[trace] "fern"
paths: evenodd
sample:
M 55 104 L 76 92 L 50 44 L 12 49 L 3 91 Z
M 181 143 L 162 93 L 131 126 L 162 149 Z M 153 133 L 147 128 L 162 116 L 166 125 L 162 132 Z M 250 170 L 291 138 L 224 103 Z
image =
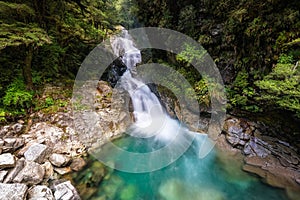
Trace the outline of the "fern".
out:
M 31 107 L 32 103 L 33 95 L 33 93 L 26 90 L 26 87 L 24 83 L 21 79 L 17 79 L 9 85 L 7 91 L 6 89 L 5 95 L 3 98 L 3 102 L 2 102 L 5 107 L 6 110 L 10 111 L 14 114 L 15 113 L 25 114 L 27 109 Z

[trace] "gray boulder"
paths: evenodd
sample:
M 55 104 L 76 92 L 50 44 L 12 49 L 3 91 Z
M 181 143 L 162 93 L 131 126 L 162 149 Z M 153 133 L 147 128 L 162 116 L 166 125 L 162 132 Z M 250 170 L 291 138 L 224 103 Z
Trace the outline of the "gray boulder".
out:
M 27 190 L 27 186 L 24 184 L 14 183 L 16 184 L 6 184 L 0 183 L 0 199 L 3 200 L 21 200 L 25 199 L 26 192 Z
M 24 167 L 25 163 L 25 159 L 24 158 L 20 158 L 22 159 L 17 160 L 16 164 L 13 170 L 11 170 L 7 176 L 4 181 L 4 183 L 11 183 L 12 181 L 15 177 Z
M 0 157 L 0 169 L 12 167 L 16 166 L 15 165 L 15 157 L 10 153 L 3 153 L 5 154 L 1 154 Z
M 27 151 L 24 154 L 25 159 L 29 161 L 33 161 L 38 163 L 42 163 L 44 160 L 48 153 L 48 147 L 45 145 L 36 143 L 29 147 Z
M 25 183 L 29 185 L 33 185 L 38 184 L 42 181 L 45 174 L 45 170 L 42 166 L 37 163 L 30 161 L 26 161 L 24 167 L 13 180 L 13 182 L 20 183 Z
M 52 192 L 51 189 L 46 186 L 42 185 L 35 185 L 37 186 L 32 186 L 28 191 L 27 199 L 30 200 L 54 200 L 54 197 Z
M 54 166 L 58 167 L 62 167 L 67 165 L 70 161 L 70 157 L 67 156 L 62 154 L 53 153 L 49 158 L 49 160 Z
M 25 142 L 23 138 L 20 138 L 11 137 L 3 139 L 4 143 L 2 149 L 3 152 L 13 152 L 24 145 Z
M 79 197 L 78 193 L 75 188 L 71 183 L 70 181 L 66 181 L 66 182 L 61 183 L 54 186 L 54 196 L 56 200 L 80 200 L 80 195 Z

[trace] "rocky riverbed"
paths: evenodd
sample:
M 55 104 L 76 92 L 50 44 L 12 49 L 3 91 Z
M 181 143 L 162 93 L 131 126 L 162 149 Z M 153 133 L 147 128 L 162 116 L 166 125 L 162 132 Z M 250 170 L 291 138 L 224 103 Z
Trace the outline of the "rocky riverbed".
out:
M 288 196 L 292 199 L 300 199 L 300 159 L 298 150 L 287 142 L 268 135 L 268 127 L 263 125 L 242 119 L 240 119 L 230 116 L 225 120 L 225 125 L 223 131 L 218 140 L 217 145 L 220 148 L 229 152 L 239 154 L 243 156 L 243 161 L 242 170 L 255 174 L 262 178 L 263 181 L 272 186 L 286 189 Z M 266 131 L 265 133 L 261 131 Z
M 86 165 L 85 158 L 93 148 L 102 144 L 112 138 L 119 137 L 133 120 L 127 106 L 128 102 L 122 93 L 114 96 L 112 88 L 106 82 L 100 81 L 97 85 L 98 89 L 90 92 L 92 96 L 83 96 L 81 104 L 90 104 L 90 98 L 95 99 L 92 110 L 77 109 L 73 114 L 71 107 L 67 107 L 65 111 L 51 114 L 45 114 L 41 112 L 34 113 L 27 122 L 20 120 L 19 122 L 0 127 L 0 199 L 13 199 L 17 200 L 30 199 L 62 199 L 66 200 L 79 199 L 83 191 L 78 191 L 68 174 L 82 170 Z M 231 157 L 242 158 L 242 170 L 258 175 L 266 183 L 276 187 L 284 188 L 291 199 L 299 199 L 300 183 L 300 159 L 298 150 L 287 142 L 267 135 L 268 127 L 260 124 L 231 116 L 227 116 L 224 128 L 217 140 L 217 147 Z M 204 126 L 197 131 L 204 131 L 209 119 L 203 118 L 199 124 Z M 96 121 L 95 130 L 88 129 L 90 121 Z M 100 180 L 106 175 L 102 170 Z M 193 118 L 185 118 L 193 124 Z M 82 131 L 87 134 L 77 134 Z M 86 90 L 92 88 L 87 86 Z M 80 189 L 86 187 L 81 185 Z
M 0 199 L 12 200 L 35 199 L 46 199 L 50 200 L 55 199 L 71 200 L 80 199 L 79 193 L 72 183 L 72 179 L 66 175 L 82 170 L 86 164 L 85 158 L 93 147 L 105 143 L 107 139 L 118 137 L 121 133 L 125 131 L 126 125 L 129 121 L 125 114 L 120 110 L 118 106 L 112 106 L 112 88 L 104 82 L 99 82 L 96 90 L 94 89 L 92 94 L 96 100 L 93 105 L 95 109 L 91 111 L 77 110 L 74 113 L 70 105 L 64 111 L 51 114 L 47 114 L 40 112 L 32 114 L 26 123 L 22 120 L 12 124 L 0 127 Z M 79 134 L 76 130 L 83 131 L 87 131 L 91 116 L 95 117 L 92 121 L 99 121 L 99 126 L 85 135 Z M 82 101 L 89 100 L 87 95 Z M 118 101 L 118 97 L 113 100 Z

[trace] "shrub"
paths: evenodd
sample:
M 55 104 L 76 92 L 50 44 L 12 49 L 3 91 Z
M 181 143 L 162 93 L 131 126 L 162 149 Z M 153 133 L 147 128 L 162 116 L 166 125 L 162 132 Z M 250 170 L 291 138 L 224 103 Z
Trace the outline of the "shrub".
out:
M 32 106 L 33 92 L 26 90 L 26 86 L 23 80 L 21 79 L 15 79 L 8 87 L 3 98 L 3 103 L 5 110 L 14 115 L 15 114 L 25 114 L 30 107 Z

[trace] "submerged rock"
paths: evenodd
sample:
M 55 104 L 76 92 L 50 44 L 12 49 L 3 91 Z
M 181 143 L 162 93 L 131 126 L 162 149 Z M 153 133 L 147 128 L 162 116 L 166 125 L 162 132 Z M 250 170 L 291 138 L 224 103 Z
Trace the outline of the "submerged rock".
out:
M 79 171 L 83 169 L 86 165 L 86 163 L 84 159 L 80 157 L 81 158 L 77 158 L 73 159 L 73 160 L 70 166 L 73 171 Z
M 0 183 L 0 199 L 3 200 L 21 200 L 25 199 L 26 192 L 27 190 L 27 186 L 24 184 L 14 183 L 16 184 L 6 184 Z
M 134 185 L 130 185 L 126 187 L 121 190 L 120 195 L 120 200 L 130 200 L 138 198 L 136 197 L 137 189 Z
M 187 185 L 183 182 L 178 179 L 170 179 L 161 185 L 159 189 L 159 195 L 164 198 L 162 199 L 169 200 L 181 200 L 185 199 L 202 200 L 225 200 L 224 195 L 219 191 L 212 188 L 205 187 L 201 187 L 200 191 L 198 186 L 197 188 L 193 188 L 193 186 L 189 186 Z

